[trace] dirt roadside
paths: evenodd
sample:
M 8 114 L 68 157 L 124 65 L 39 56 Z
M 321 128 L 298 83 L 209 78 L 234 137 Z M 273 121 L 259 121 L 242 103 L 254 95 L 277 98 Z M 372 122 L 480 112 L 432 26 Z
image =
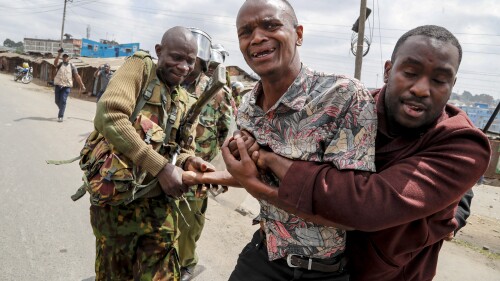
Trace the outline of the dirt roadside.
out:
M 457 233 L 456 240 L 460 243 L 471 246 L 481 251 L 485 254 L 489 253 L 492 257 L 496 257 L 500 261 L 500 186 L 484 185 L 475 186 L 473 189 L 475 195 L 472 201 L 471 211 L 472 211 L 471 215 L 467 221 L 467 225 L 462 230 Z

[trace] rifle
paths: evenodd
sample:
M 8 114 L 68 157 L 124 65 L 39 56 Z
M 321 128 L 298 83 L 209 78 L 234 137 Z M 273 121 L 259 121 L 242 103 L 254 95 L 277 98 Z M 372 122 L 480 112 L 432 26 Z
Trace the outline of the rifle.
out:
M 194 126 L 197 122 L 200 114 L 202 110 L 205 106 L 223 87 L 226 83 L 226 72 L 225 67 L 221 64 L 215 69 L 215 70 L 205 90 L 198 99 L 189 110 L 187 114 L 185 119 L 181 121 L 178 133 L 178 140 L 176 149 L 173 151 L 171 159 L 171 164 L 175 165 L 177 157 L 180 153 L 181 148 L 189 148 L 189 147 L 193 141 L 193 137 L 191 133 L 194 129 Z

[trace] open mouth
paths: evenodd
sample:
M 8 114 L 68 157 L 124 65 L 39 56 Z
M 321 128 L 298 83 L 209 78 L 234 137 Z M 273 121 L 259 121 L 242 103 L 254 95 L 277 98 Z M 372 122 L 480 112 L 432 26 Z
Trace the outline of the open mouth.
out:
M 407 104 L 408 107 L 412 110 L 418 112 L 422 112 L 423 110 L 423 108 L 419 106 Z
M 253 58 L 261 58 L 266 56 L 272 53 L 276 50 L 276 48 L 273 48 L 259 52 L 255 52 L 251 54 Z
M 425 108 L 423 105 L 414 103 L 403 103 L 403 108 L 406 114 L 414 118 L 417 118 L 423 115 L 425 110 Z

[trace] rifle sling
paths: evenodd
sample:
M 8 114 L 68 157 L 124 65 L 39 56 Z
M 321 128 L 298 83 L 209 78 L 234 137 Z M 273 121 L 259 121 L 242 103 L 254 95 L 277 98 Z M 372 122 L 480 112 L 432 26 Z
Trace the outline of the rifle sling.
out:
M 160 91 L 161 95 L 161 105 L 163 113 L 163 121 L 161 126 L 164 130 L 165 135 L 163 141 L 164 145 L 167 145 L 170 139 L 171 131 L 177 116 L 177 107 L 170 94 L 167 94 L 166 87 L 161 87 Z M 136 178 L 131 197 L 127 199 L 124 203 L 127 204 L 131 202 L 137 198 L 141 198 L 151 191 L 155 187 L 158 182 L 158 178 L 153 178 L 148 184 L 141 184 L 146 175 L 145 171 L 138 175 L 134 166 L 134 174 Z M 147 102 L 151 99 L 154 89 L 157 85 L 161 85 L 158 79 L 156 78 L 149 83 L 147 88 L 143 95 L 140 97 L 133 115 L 134 119 L 131 118 L 131 121 L 135 119 Z M 168 109 L 170 109 L 170 114 L 167 113 Z M 170 103 L 170 108 L 166 107 Z
M 140 95 L 136 103 L 134 110 L 129 119 L 132 123 L 134 122 L 140 112 L 144 107 L 146 103 L 150 100 L 153 94 L 153 89 L 154 91 L 155 86 L 160 84 L 157 78 L 155 78 L 150 81 L 148 85 Z
M 172 128 L 176 120 L 177 114 L 177 107 L 170 94 L 167 96 L 165 87 L 161 87 L 161 102 L 163 113 L 163 119 L 162 126 L 164 130 L 165 135 L 164 142 L 165 146 L 169 142 Z M 160 84 L 159 80 L 156 78 L 151 80 L 146 89 L 140 96 L 136 104 L 134 111 L 130 117 L 130 121 L 134 122 L 140 112 L 144 107 L 147 102 L 151 99 L 155 87 Z M 167 113 L 168 109 L 170 109 L 170 114 Z M 166 107 L 169 103 L 170 108 Z

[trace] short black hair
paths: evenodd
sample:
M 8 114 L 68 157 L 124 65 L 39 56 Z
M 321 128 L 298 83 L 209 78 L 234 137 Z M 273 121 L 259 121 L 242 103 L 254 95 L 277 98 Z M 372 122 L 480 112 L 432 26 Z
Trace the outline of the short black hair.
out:
M 458 49 L 459 55 L 459 66 L 462 58 L 462 48 L 457 38 L 449 31 L 445 28 L 440 26 L 432 25 L 423 25 L 425 26 L 420 26 L 413 29 L 407 32 L 400 37 L 397 42 L 394 48 L 391 58 L 391 62 L 395 61 L 396 54 L 399 48 L 409 37 L 414 36 L 419 36 L 417 35 L 425 36 L 431 38 L 437 39 L 437 40 L 450 43 Z
M 298 20 L 294 9 L 290 3 L 286 0 L 276 0 L 282 2 L 289 10 L 289 14 L 291 17 L 292 21 L 292 25 L 295 27 L 299 26 L 298 25 Z M 248 1 L 250 0 L 245 0 Z

